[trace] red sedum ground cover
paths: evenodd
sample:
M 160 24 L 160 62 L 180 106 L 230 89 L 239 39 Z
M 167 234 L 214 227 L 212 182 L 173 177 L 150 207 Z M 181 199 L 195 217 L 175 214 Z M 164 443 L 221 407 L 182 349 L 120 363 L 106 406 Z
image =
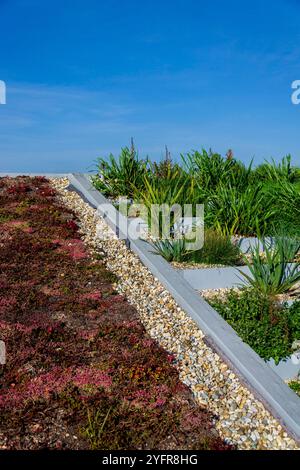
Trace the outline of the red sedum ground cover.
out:
M 171 356 L 147 335 L 133 307 L 128 304 L 125 298 L 117 294 L 112 285 L 116 278 L 104 268 L 103 260 L 97 259 L 87 252 L 78 232 L 78 226 L 74 214 L 60 205 L 52 188 L 44 178 L 19 177 L 15 179 L 0 177 L 0 339 L 5 340 L 7 351 L 7 364 L 0 367 L 0 448 L 5 449 L 163 449 L 228 449 L 212 426 L 212 416 L 196 405 L 189 390 L 180 382 Z

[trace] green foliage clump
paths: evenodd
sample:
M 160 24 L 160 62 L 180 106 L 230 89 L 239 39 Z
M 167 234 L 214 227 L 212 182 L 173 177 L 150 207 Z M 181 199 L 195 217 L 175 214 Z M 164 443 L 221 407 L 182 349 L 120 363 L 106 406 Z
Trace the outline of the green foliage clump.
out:
M 293 341 L 300 338 L 300 302 L 296 302 L 290 307 L 286 304 L 280 305 L 276 303 L 268 297 L 259 294 L 254 290 L 250 289 L 246 289 L 241 292 L 231 290 L 224 301 L 213 299 L 210 303 L 235 330 L 240 337 L 265 360 L 274 359 L 276 363 L 292 354 L 292 345 Z
M 209 264 L 216 265 L 235 265 L 240 259 L 240 251 L 237 245 L 233 244 L 230 237 L 209 229 L 205 231 L 204 244 L 202 248 L 198 250 L 188 250 L 188 245 L 184 238 L 169 240 L 159 240 L 154 243 L 155 250 L 168 261 Z
M 204 245 L 202 249 L 196 252 L 191 252 L 191 259 L 195 262 L 207 264 L 235 265 L 239 262 L 240 258 L 240 251 L 238 246 L 231 241 L 231 237 L 222 234 L 216 231 L 209 229 L 205 230 Z
M 280 228 L 287 235 L 299 237 L 300 233 L 300 185 L 298 182 L 297 184 L 282 180 L 271 184 L 267 184 L 265 189 L 266 195 L 273 209 L 274 215 L 274 225 Z
M 227 184 L 242 187 L 248 183 L 251 172 L 252 162 L 248 168 L 241 162 L 233 158 L 232 153 L 231 152 L 227 154 L 227 158 L 223 158 L 220 154 L 215 153 L 211 150 L 207 151 L 203 149 L 201 152 L 195 151 L 184 156 L 182 155 L 183 162 L 189 173 L 193 176 L 198 187 L 207 194 L 210 194 L 216 190 L 220 184 L 226 182 Z
M 153 244 L 156 253 L 162 256 L 166 261 L 171 262 L 173 261 L 180 262 L 186 261 L 187 252 L 185 238 L 177 238 L 179 239 L 174 239 L 156 240 Z
M 150 162 L 151 174 L 154 178 L 161 179 L 165 180 L 165 179 L 169 180 L 173 173 L 176 173 L 178 175 L 182 175 L 184 172 L 180 165 L 178 163 L 174 163 L 172 160 L 171 155 L 167 147 L 166 146 L 166 151 L 165 158 L 164 158 L 158 162 Z
M 291 156 L 287 154 L 278 165 L 272 158 L 271 162 L 266 161 L 255 169 L 253 173 L 253 180 L 256 179 L 266 182 L 276 182 L 295 183 L 300 182 L 300 169 L 296 167 L 291 165 Z
M 244 260 L 250 271 L 251 276 L 241 271 L 240 272 L 246 279 L 251 286 L 258 292 L 265 295 L 273 296 L 287 292 L 292 289 L 294 285 L 300 281 L 299 261 L 295 259 L 299 252 L 300 248 L 300 243 L 286 237 L 275 237 L 272 243 L 268 243 L 262 239 L 261 241 L 263 248 L 263 256 L 259 244 L 250 249 L 251 259 L 243 256 Z
M 126 147 L 122 149 L 119 158 L 117 159 L 111 154 L 108 160 L 100 157 L 97 162 L 97 175 L 92 176 L 92 182 L 95 188 L 102 192 L 106 196 L 116 198 L 120 196 L 124 196 L 132 198 L 135 190 L 143 187 L 143 180 L 148 171 L 148 161 L 140 159 L 133 145 L 131 148 Z
M 0 224 L 8 222 L 11 220 L 13 220 L 13 216 L 12 215 L 7 213 L 4 211 L 0 211 Z
M 149 227 L 153 235 L 168 237 L 172 231 L 177 220 L 182 217 L 182 209 L 185 204 L 191 204 L 195 209 L 195 198 L 196 194 L 194 189 L 193 181 L 187 177 L 183 170 L 179 167 L 170 165 L 156 167 L 155 171 L 144 176 L 143 182 L 144 186 L 143 189 L 135 188 L 134 195 L 134 200 L 145 207 L 145 212 L 144 217 L 147 219 Z M 170 214 L 170 222 L 162 217 L 165 211 L 165 215 Z
M 300 382 L 298 381 L 292 381 L 289 383 L 289 387 L 300 397 Z
M 124 147 L 118 159 L 111 155 L 107 159 L 99 158 L 97 164 L 97 174 L 91 177 L 93 185 L 106 196 L 116 198 L 123 196 L 146 205 L 146 218 L 150 219 L 150 204 L 184 205 L 192 204 L 194 213 L 196 204 L 204 204 L 206 226 L 227 235 L 256 236 L 271 236 L 281 227 L 287 235 L 300 237 L 300 169 L 292 164 L 290 155 L 284 157 L 279 164 L 272 160 L 253 168 L 253 160 L 248 166 L 233 157 L 232 151 L 228 151 L 225 157 L 210 150 L 194 151 L 181 156 L 181 161 L 174 163 L 167 148 L 165 158 L 159 162 L 151 162 L 148 158 L 140 160 L 132 142 L 131 148 Z
M 272 220 L 274 212 L 270 204 L 267 202 L 261 185 L 247 187 L 242 190 L 236 187 L 225 184 L 220 184 L 216 190 L 208 199 L 205 209 L 206 220 L 208 225 L 224 233 L 231 235 L 239 234 L 245 236 L 251 236 L 256 235 L 258 231 L 263 234 L 267 232 Z

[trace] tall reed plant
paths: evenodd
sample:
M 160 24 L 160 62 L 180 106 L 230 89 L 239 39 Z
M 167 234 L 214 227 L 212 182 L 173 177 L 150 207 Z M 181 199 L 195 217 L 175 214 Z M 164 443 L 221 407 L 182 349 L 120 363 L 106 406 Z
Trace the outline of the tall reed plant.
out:
M 148 160 L 139 159 L 138 154 L 133 146 L 130 148 L 126 147 L 121 149 L 120 157 L 116 158 L 111 154 L 108 159 L 100 158 L 96 162 L 97 174 L 92 177 L 92 182 L 95 188 L 102 192 L 106 196 L 114 198 L 121 196 L 132 198 L 136 190 L 144 188 L 144 178 L 148 173 Z

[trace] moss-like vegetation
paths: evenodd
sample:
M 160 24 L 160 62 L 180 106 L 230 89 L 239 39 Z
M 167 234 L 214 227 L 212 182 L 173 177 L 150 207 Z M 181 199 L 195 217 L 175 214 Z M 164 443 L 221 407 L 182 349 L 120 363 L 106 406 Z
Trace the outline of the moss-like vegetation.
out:
M 117 294 L 111 284 L 117 278 L 106 270 L 102 260 L 90 257 L 80 237 L 75 215 L 57 202 L 55 192 L 44 178 L 0 178 L 0 213 L 3 218 L 0 234 L 0 290 L 0 339 L 5 341 L 7 349 L 7 364 L 0 369 L 0 434 L 3 438 L 2 447 L 9 449 L 200 449 L 229 449 L 219 437 L 212 424 L 212 416 L 196 405 L 188 388 L 181 383 L 173 363 L 174 358 L 148 336 L 134 309 L 123 296 Z
M 233 290 L 229 292 L 225 300 L 213 300 L 209 302 L 236 331 L 242 339 L 254 349 L 262 358 L 267 360 L 272 358 L 277 362 L 291 355 L 293 351 L 292 346 L 293 341 L 300 338 L 300 301 L 296 302 L 291 306 L 276 303 L 272 298 L 260 294 L 256 291 L 252 289 L 246 289 L 241 292 L 237 292 Z

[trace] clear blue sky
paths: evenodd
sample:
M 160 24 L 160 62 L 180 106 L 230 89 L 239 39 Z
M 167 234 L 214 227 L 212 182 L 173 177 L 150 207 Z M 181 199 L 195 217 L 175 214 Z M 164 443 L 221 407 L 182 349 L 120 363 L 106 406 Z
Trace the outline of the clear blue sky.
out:
M 129 0 L 0 0 L 0 78 L 7 84 L 7 105 L 0 105 L 0 171 L 84 171 L 99 156 L 115 153 L 133 137 L 141 155 L 149 154 L 153 159 L 161 158 L 166 143 L 174 158 L 181 152 L 204 147 L 223 153 L 230 147 L 236 156 L 247 162 L 254 156 L 257 163 L 268 157 L 280 158 L 289 152 L 300 165 L 300 107 L 291 104 L 291 82 L 300 78 L 300 0 L 253 1 Z

